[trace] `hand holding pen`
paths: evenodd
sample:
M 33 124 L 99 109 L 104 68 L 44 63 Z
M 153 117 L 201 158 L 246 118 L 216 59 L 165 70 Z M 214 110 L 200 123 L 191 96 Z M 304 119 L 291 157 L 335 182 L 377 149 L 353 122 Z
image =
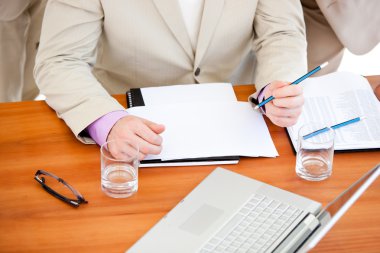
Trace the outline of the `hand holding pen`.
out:
M 282 127 L 288 127 L 293 125 L 297 122 L 298 118 L 302 111 L 302 107 L 304 103 L 303 90 L 301 86 L 297 85 L 292 85 L 300 82 L 309 76 L 321 69 L 321 67 L 318 67 L 311 71 L 307 74 L 299 78 L 291 84 L 284 82 L 278 81 L 274 81 L 269 84 L 264 90 L 264 96 L 268 98 L 268 99 L 258 105 L 262 106 L 266 103 L 265 110 L 266 116 L 275 124 Z M 272 101 L 271 103 L 265 102 L 265 101 Z M 324 67 L 327 63 L 320 66 Z M 256 108 L 260 108 L 257 105 Z
M 321 65 L 315 68 L 306 74 L 302 76 L 296 80 L 289 84 L 292 85 L 296 85 L 298 84 L 310 76 L 317 72 L 323 68 L 328 65 L 328 62 L 326 62 Z M 272 95 L 257 105 L 254 109 L 257 109 L 263 106 L 269 102 L 275 99 L 276 98 Z
M 288 127 L 293 125 L 297 122 L 299 117 L 301 113 L 304 102 L 303 91 L 302 87 L 298 86 L 290 86 L 289 83 L 278 81 L 273 81 L 265 88 L 264 93 L 266 97 L 271 96 L 269 95 L 274 94 L 278 97 L 273 102 L 269 103 L 265 106 L 265 113 L 268 118 L 275 124 L 282 127 Z

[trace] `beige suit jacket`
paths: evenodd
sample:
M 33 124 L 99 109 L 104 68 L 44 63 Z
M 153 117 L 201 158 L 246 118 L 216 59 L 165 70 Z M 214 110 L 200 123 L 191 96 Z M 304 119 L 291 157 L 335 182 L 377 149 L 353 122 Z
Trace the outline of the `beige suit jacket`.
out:
M 25 100 L 32 100 L 40 93 L 35 83 L 33 75 L 33 71 L 40 35 L 43 14 L 47 0 L 0 0 L 0 102 L 7 102 Z
M 368 52 L 376 46 L 380 41 L 380 0 L 301 0 L 305 16 L 306 30 L 308 45 L 307 49 L 308 53 L 308 61 L 309 69 L 312 69 L 325 61 L 329 61 L 329 65 L 321 71 L 315 75 L 323 75 L 337 70 L 342 59 L 344 47 L 355 54 L 363 54 Z
M 40 47 L 36 60 L 35 75 L 39 87 L 47 102 L 67 124 L 77 136 L 91 123 L 100 117 L 112 111 L 125 109 L 108 94 L 125 93 L 129 88 L 162 85 L 213 82 L 256 83 L 258 89 L 273 80 L 293 80 L 306 71 L 306 44 L 302 8 L 299 1 L 289 0 L 206 0 L 203 13 L 197 47 L 193 50 L 181 13 L 177 0 L 140 0 L 136 1 L 114 0 L 51 0 L 47 5 L 43 23 Z M 254 66 L 251 57 L 254 51 L 257 61 Z
M 324 15 L 339 39 L 345 47 L 355 54 L 364 54 L 368 52 L 380 42 L 380 0 L 317 0 L 318 5 Z

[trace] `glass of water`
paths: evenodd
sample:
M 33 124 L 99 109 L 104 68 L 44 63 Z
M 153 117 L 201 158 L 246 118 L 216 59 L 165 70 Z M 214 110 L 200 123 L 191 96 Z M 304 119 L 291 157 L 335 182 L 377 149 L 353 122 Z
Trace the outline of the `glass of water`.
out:
M 103 144 L 100 149 L 101 157 L 101 187 L 103 192 L 107 195 L 114 198 L 125 198 L 130 196 L 137 192 L 138 188 L 138 169 L 140 163 L 138 159 L 139 151 L 137 144 L 124 140 L 111 140 Z M 113 153 L 110 152 L 112 149 Z
M 297 175 L 304 179 L 312 181 L 320 181 L 326 179 L 332 174 L 332 170 L 334 150 L 334 140 L 335 134 L 334 130 L 319 123 L 310 123 L 304 125 L 299 129 L 298 136 L 296 166 L 296 171 Z

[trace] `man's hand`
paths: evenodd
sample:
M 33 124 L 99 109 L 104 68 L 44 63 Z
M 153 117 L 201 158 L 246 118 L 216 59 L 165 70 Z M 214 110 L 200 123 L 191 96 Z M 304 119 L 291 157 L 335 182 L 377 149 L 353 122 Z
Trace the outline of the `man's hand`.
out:
M 374 88 L 374 92 L 379 101 L 380 101 L 380 84 L 379 84 Z
M 302 111 L 302 107 L 304 103 L 303 90 L 301 85 L 289 85 L 289 83 L 278 81 L 274 81 L 265 88 L 264 93 L 264 97 L 267 98 L 271 96 L 271 95 L 275 97 L 275 99 L 265 105 L 266 114 L 270 119 L 273 123 L 279 126 L 286 127 L 294 125 L 297 121 Z
M 151 154 L 159 154 L 161 151 L 162 137 L 158 134 L 160 134 L 166 129 L 163 125 L 152 122 L 145 119 L 141 118 L 131 115 L 124 117 L 117 121 L 111 130 L 108 136 L 107 140 L 121 140 L 120 142 L 117 141 L 108 147 L 112 155 L 117 158 L 122 158 L 128 154 L 127 147 L 123 144 L 122 140 L 126 140 L 136 143 L 139 147 L 140 154 L 139 155 L 139 160 L 143 160 L 146 155 Z
M 370 84 L 378 100 L 380 101 L 380 75 L 375 75 L 373 76 L 368 76 L 366 77 Z

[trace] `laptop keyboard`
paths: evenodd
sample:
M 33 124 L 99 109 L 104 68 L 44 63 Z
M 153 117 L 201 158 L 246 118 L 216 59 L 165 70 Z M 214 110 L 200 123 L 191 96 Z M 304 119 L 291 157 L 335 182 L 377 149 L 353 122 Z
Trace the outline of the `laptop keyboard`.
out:
M 267 250 L 296 219 L 303 211 L 295 207 L 267 197 L 260 194 L 255 194 L 230 220 L 227 224 L 222 227 L 203 247 L 199 253 L 244 253 L 263 252 Z

